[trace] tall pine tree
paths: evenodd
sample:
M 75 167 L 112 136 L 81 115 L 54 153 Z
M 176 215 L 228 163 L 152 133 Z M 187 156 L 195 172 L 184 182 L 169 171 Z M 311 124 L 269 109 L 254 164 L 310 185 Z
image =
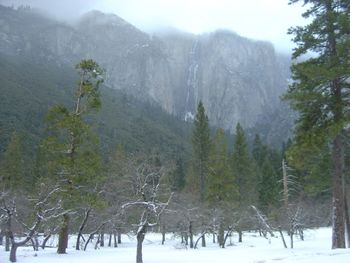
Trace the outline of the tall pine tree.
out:
M 255 175 L 257 179 L 257 192 L 258 204 L 259 208 L 266 214 L 268 214 L 270 209 L 277 205 L 279 198 L 280 200 L 279 193 L 280 191 L 278 173 L 279 175 L 281 159 L 279 155 L 274 150 L 269 148 L 267 145 L 263 144 L 261 140 L 259 135 L 256 135 L 253 143 L 252 156 L 255 162 Z M 275 163 L 279 163 L 276 165 Z
M 48 150 L 48 158 L 51 165 L 50 169 L 62 191 L 60 198 L 66 211 L 76 208 L 86 202 L 91 203 L 95 201 L 96 197 L 91 189 L 97 182 L 99 178 L 101 166 L 100 159 L 97 149 L 97 137 L 90 131 L 90 126 L 83 117 L 92 110 L 98 110 L 101 104 L 99 87 L 103 80 L 101 78 L 103 71 L 95 61 L 90 60 L 82 60 L 76 67 L 78 73 L 80 78 L 75 92 L 74 103 L 71 108 L 60 105 L 56 106 L 49 110 L 47 117 L 50 125 L 51 136 L 46 139 L 45 146 Z M 57 252 L 61 254 L 66 252 L 68 240 L 68 228 L 70 216 L 67 211 L 63 216 L 63 220 L 59 234 L 58 248 Z
M 194 129 L 192 135 L 192 145 L 193 149 L 192 164 L 192 174 L 194 182 L 196 186 L 195 189 L 198 189 L 201 202 L 205 199 L 206 182 L 208 174 L 208 167 L 210 146 L 211 144 L 210 138 L 209 121 L 207 116 L 202 102 L 200 101 L 198 104 L 197 111 L 194 122 Z
M 224 129 L 218 129 L 213 139 L 210 153 L 209 164 L 209 170 L 207 184 L 208 184 L 207 197 L 208 201 L 216 206 L 229 202 L 233 204 L 236 200 L 237 196 L 237 189 L 235 186 L 234 178 L 232 176 L 230 172 L 229 158 L 228 151 L 228 143 Z
M 244 208 L 245 206 L 250 205 L 254 203 L 256 198 L 255 194 L 255 188 L 256 182 L 253 171 L 252 167 L 252 163 L 249 155 L 248 148 L 244 131 L 239 122 L 236 127 L 236 131 L 231 163 L 232 167 L 232 174 L 233 178 L 235 178 L 239 196 L 238 199 L 240 208 Z
M 350 62 L 350 2 L 346 0 L 291 0 L 290 4 L 300 2 L 308 6 L 308 10 L 302 15 L 312 21 L 304 27 L 297 27 L 290 29 L 290 33 L 294 35 L 294 41 L 297 45 L 293 53 L 293 58 L 296 59 L 306 54 L 312 54 L 311 58 L 305 60 L 292 66 L 292 71 L 294 82 L 290 87 L 285 97 L 299 113 L 299 117 L 296 129 L 296 140 L 299 149 L 305 149 L 319 145 L 324 145 L 329 142 L 332 146 L 333 182 L 333 223 L 332 248 L 345 248 L 345 205 L 346 201 L 344 191 L 345 187 L 344 182 L 345 160 L 344 156 L 345 148 L 344 134 L 347 128 L 350 119 L 349 108 L 350 104 L 348 88 L 349 88 Z

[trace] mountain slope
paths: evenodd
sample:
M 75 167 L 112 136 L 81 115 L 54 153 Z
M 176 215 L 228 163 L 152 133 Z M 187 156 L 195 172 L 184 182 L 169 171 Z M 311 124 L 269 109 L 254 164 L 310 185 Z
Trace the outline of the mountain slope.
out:
M 20 56 L 5 56 L 0 53 L 0 99 L 1 103 L 0 112 L 0 153 L 4 151 L 13 131 L 25 136 L 26 147 L 27 151 L 33 151 L 45 134 L 45 115 L 49 108 L 57 104 L 71 105 L 73 92 L 77 78 L 73 67 L 61 67 L 46 61 L 34 63 L 31 58 Z M 100 112 L 88 117 L 101 140 L 102 153 L 107 154 L 115 150 L 117 144 L 122 144 L 128 152 L 144 151 L 148 152 L 155 151 L 164 155 L 185 154 L 189 152 L 188 138 L 191 128 L 185 123 L 165 113 L 162 109 L 155 105 L 140 101 L 121 92 L 103 86 L 102 91 L 102 108 Z
M 155 103 L 168 112 L 183 119 L 194 115 L 197 103 L 202 100 L 208 114 L 211 124 L 233 131 L 238 121 L 246 128 L 257 130 L 263 124 L 266 138 L 276 138 L 276 129 L 282 129 L 284 134 L 293 125 L 290 112 L 285 113 L 284 107 L 279 100 L 279 96 L 286 90 L 290 60 L 276 53 L 271 44 L 247 39 L 225 30 L 197 36 L 174 31 L 153 36 L 149 36 L 115 15 L 94 11 L 85 15 L 73 26 L 54 21 L 30 10 L 16 10 L 0 6 L 0 53 L 12 56 L 21 56 L 30 57 L 32 61 L 52 63 L 60 67 L 70 67 L 83 58 L 92 58 L 99 62 L 107 71 L 106 85 L 148 102 Z M 275 116 L 281 116 L 285 119 L 283 127 L 279 127 L 282 121 L 273 119 L 271 112 Z M 278 126 L 265 125 L 271 122 Z

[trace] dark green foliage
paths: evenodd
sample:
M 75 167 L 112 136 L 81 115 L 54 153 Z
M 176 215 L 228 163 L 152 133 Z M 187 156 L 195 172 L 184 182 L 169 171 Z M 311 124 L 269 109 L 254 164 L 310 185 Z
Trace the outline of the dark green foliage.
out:
M 193 147 L 192 156 L 192 174 L 195 186 L 199 193 L 200 199 L 203 201 L 205 197 L 206 186 L 206 182 L 208 174 L 209 153 L 211 145 L 209 125 L 209 121 L 207 116 L 202 102 L 200 101 L 198 104 L 197 111 L 194 122 L 194 126 L 192 136 L 192 149 Z
M 314 157 L 309 164 L 307 171 L 308 171 L 305 180 L 304 186 L 307 193 L 312 196 L 321 197 L 323 196 L 330 197 L 331 193 L 332 185 L 330 174 L 332 173 L 331 154 L 329 146 L 325 146 L 319 154 L 314 156 Z
M 25 56 L 21 57 L 20 56 L 12 57 L 0 54 L 0 78 L 1 82 L 0 91 L 0 98 L 2 102 L 0 109 L 0 151 L 4 150 L 10 139 L 12 132 L 15 131 L 20 134 L 25 134 L 26 140 L 24 146 L 24 151 L 34 153 L 34 148 L 39 142 L 44 130 L 44 117 L 50 106 L 60 103 L 69 103 L 71 94 L 67 87 L 74 83 L 74 76 L 71 72 L 72 68 L 61 68 L 49 63 L 45 64 L 34 63 L 31 59 Z
M 23 149 L 20 138 L 16 132 L 14 132 L 11 137 L 10 143 L 8 145 L 4 154 L 3 159 L 0 163 L 0 180 L 1 190 L 5 192 L 6 191 L 15 191 L 22 190 L 28 182 L 27 177 L 28 173 L 26 173 L 24 159 L 24 154 Z
M 269 208 L 273 208 L 278 206 L 278 202 L 280 201 L 280 191 L 281 189 L 280 184 L 281 184 L 277 174 L 276 173 L 268 158 L 265 159 L 260 169 L 257 188 L 258 192 L 258 201 L 259 207 L 265 214 L 269 214 L 268 213 Z
M 216 207 L 229 202 L 232 206 L 237 200 L 238 195 L 237 191 L 237 187 L 235 184 L 234 178 L 231 173 L 230 168 L 230 163 L 228 149 L 228 144 L 225 132 L 221 129 L 218 129 L 212 141 L 212 145 L 210 153 L 209 164 L 209 170 L 207 184 L 207 199 L 210 203 Z
M 0 98 L 2 102 L 0 109 L 0 156 L 8 144 L 13 131 L 26 135 L 23 147 L 26 155 L 35 155 L 37 147 L 45 133 L 44 119 L 48 109 L 55 105 L 69 106 L 73 104 L 74 91 L 70 88 L 78 82 L 73 67 L 60 65 L 42 60 L 34 62 L 32 58 L 25 56 L 6 56 L 0 53 L 0 79 L 2 84 L 0 88 Z M 91 115 L 86 119 L 88 123 L 93 124 L 93 130 L 98 133 L 104 158 L 108 158 L 118 144 L 123 144 L 126 152 L 147 151 L 157 150 L 168 156 L 174 156 L 176 152 L 183 152 L 186 157 L 189 152 L 190 125 L 168 115 L 159 107 L 147 102 L 141 102 L 119 91 L 104 87 L 101 91 L 101 99 L 103 103 L 99 112 L 95 115 Z
M 268 214 L 269 208 L 273 208 L 278 206 L 278 201 L 281 199 L 280 192 L 282 189 L 281 184 L 281 180 L 282 174 L 280 169 L 282 160 L 279 154 L 275 151 L 271 149 L 266 145 L 262 143 L 259 135 L 256 136 L 253 143 L 252 155 L 255 162 L 255 171 L 257 179 L 258 207 L 266 214 Z
M 256 179 L 254 175 L 252 162 L 249 156 L 249 154 L 246 139 L 244 131 L 239 122 L 236 127 L 235 139 L 231 161 L 232 175 L 238 188 L 238 192 L 239 196 L 238 198 L 240 207 L 253 204 L 256 199 L 256 194 L 255 190 L 256 184 Z
M 76 97 L 77 99 L 75 107 L 75 114 L 79 115 L 83 113 L 88 110 L 95 109 L 99 109 L 101 106 L 100 90 L 100 86 L 103 82 L 103 71 L 100 67 L 95 61 L 90 59 L 86 60 L 83 60 L 75 67 L 80 77 L 79 84 L 78 82 L 79 87 L 76 92 Z M 86 99 L 86 105 L 82 106 L 80 104 L 82 99 Z
M 171 173 L 171 180 L 172 190 L 175 191 L 180 191 L 184 189 L 186 182 L 186 170 L 184 160 L 182 157 L 177 157 L 175 163 L 175 167 L 174 169 Z
M 98 141 L 96 136 L 90 131 L 90 127 L 83 118 L 89 111 L 100 108 L 100 103 L 99 86 L 102 80 L 100 76 L 103 72 L 93 60 L 83 60 L 76 67 L 80 77 L 76 91 L 73 107 L 69 108 L 61 105 L 52 107 L 47 114 L 47 119 L 49 126 L 50 136 L 44 141 L 43 145 L 47 152 L 47 164 L 51 165 L 47 170 L 51 171 L 51 179 L 64 190 L 61 197 L 64 202 L 64 208 L 73 207 L 84 204 L 94 205 L 98 200 L 98 196 L 91 191 L 101 180 L 101 160 L 98 149 Z
M 293 79 L 296 80 L 291 86 L 284 98 L 289 100 L 294 109 L 300 113 L 297 124 L 296 135 L 297 142 L 300 146 L 314 144 L 320 146 L 328 142 L 330 138 L 334 138 L 343 129 L 345 124 L 350 120 L 349 111 L 342 111 L 349 106 L 348 92 L 336 92 L 334 84 L 341 89 L 349 85 L 346 81 L 349 75 L 350 63 L 350 55 L 349 4 L 340 4 L 344 1 L 313 1 L 309 9 L 304 16 L 314 18 L 308 26 L 292 28 L 289 33 L 294 34 L 294 41 L 299 46 L 294 50 L 293 57 L 297 58 L 309 52 L 314 52 L 318 55 L 292 66 Z
M 320 155 L 320 151 L 330 142 L 332 146 L 331 153 L 333 173 L 333 225 L 332 248 L 345 248 L 345 180 L 344 176 L 345 166 L 345 144 L 344 137 L 350 118 L 350 104 L 348 88 L 349 84 L 350 60 L 350 2 L 343 0 L 338 1 L 330 0 L 306 0 L 302 1 L 292 0 L 291 3 L 301 2 L 308 5 L 308 9 L 302 16 L 312 19 L 310 23 L 303 27 L 292 28 L 289 32 L 294 35 L 294 42 L 298 45 L 293 54 L 294 59 L 313 52 L 311 58 L 293 65 L 292 70 L 294 82 L 289 88 L 285 98 L 289 100 L 293 108 L 299 112 L 296 129 L 296 144 L 295 149 L 291 151 L 291 160 L 304 162 L 316 155 Z M 312 151 L 314 149 L 319 151 Z

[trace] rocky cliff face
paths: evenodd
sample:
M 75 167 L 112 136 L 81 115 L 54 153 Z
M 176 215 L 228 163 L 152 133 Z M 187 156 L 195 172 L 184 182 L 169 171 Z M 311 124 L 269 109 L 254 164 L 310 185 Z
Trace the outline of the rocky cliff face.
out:
M 185 118 L 194 115 L 198 101 L 202 100 L 206 108 L 211 124 L 233 130 L 238 120 L 246 128 L 253 127 L 270 113 L 278 110 L 280 106 L 279 97 L 286 88 L 289 75 L 289 60 L 277 54 L 271 44 L 249 40 L 227 31 L 219 31 L 198 36 L 179 32 L 170 32 L 152 36 L 147 35 L 115 15 L 109 15 L 94 11 L 83 16 L 77 24 L 73 26 L 56 22 L 27 10 L 16 10 L 0 7 L 0 51 L 9 54 L 31 53 L 34 58 L 42 58 L 64 65 L 76 64 L 82 58 L 92 58 L 99 62 L 107 71 L 107 82 L 110 86 L 124 90 L 140 98 L 157 102 L 168 112 Z
M 289 63 L 278 56 L 275 52 L 271 44 L 262 42 L 254 42 L 227 31 L 219 31 L 212 33 L 194 37 L 191 41 L 185 40 L 182 44 L 182 52 L 177 52 L 179 43 L 173 41 L 173 35 L 163 41 L 168 44 L 170 50 L 175 50 L 175 54 L 171 51 L 169 57 L 174 58 L 175 64 L 186 70 L 176 78 L 181 81 L 177 87 L 182 90 L 180 98 L 183 98 L 182 104 L 177 104 L 177 113 L 184 114 L 188 112 L 194 113 L 196 103 L 201 99 L 207 110 L 210 120 L 218 126 L 233 130 L 238 120 L 244 127 L 252 127 L 264 113 L 278 105 L 280 96 L 287 86 L 288 72 Z

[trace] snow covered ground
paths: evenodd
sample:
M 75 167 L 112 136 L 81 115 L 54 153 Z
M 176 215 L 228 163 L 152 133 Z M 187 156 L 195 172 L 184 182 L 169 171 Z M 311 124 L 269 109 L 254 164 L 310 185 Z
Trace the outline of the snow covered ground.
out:
M 305 241 L 295 239 L 294 249 L 284 249 L 280 237 L 276 237 L 269 240 L 260 237 L 255 233 L 245 233 L 243 237 L 243 243 L 236 243 L 237 235 L 232 236 L 232 245 L 224 249 L 218 248 L 216 244 L 212 244 L 211 237 L 207 237 L 207 247 L 194 250 L 181 247 L 179 238 L 175 238 L 172 234 L 168 234 L 165 245 L 161 246 L 161 236 L 157 234 L 148 233 L 144 242 L 143 254 L 144 263 L 217 263 L 225 262 L 246 263 L 266 263 L 270 262 L 279 263 L 284 263 L 288 262 L 295 263 L 350 263 L 350 249 L 331 250 L 331 228 L 322 228 L 315 230 L 309 230 L 305 232 Z M 56 249 L 50 248 L 36 252 L 35 253 L 31 247 L 19 248 L 18 252 L 17 263 L 78 263 L 82 262 L 87 263 L 131 263 L 135 262 L 136 252 L 136 240 L 131 237 L 123 236 L 123 243 L 117 248 L 100 248 L 95 250 L 92 246 L 86 251 L 77 251 L 73 249 L 74 242 L 73 237 L 70 241 L 70 247 L 67 255 L 60 255 L 56 254 Z M 8 262 L 8 252 L 4 252 L 4 248 L 0 246 L 0 263 L 4 263 Z

